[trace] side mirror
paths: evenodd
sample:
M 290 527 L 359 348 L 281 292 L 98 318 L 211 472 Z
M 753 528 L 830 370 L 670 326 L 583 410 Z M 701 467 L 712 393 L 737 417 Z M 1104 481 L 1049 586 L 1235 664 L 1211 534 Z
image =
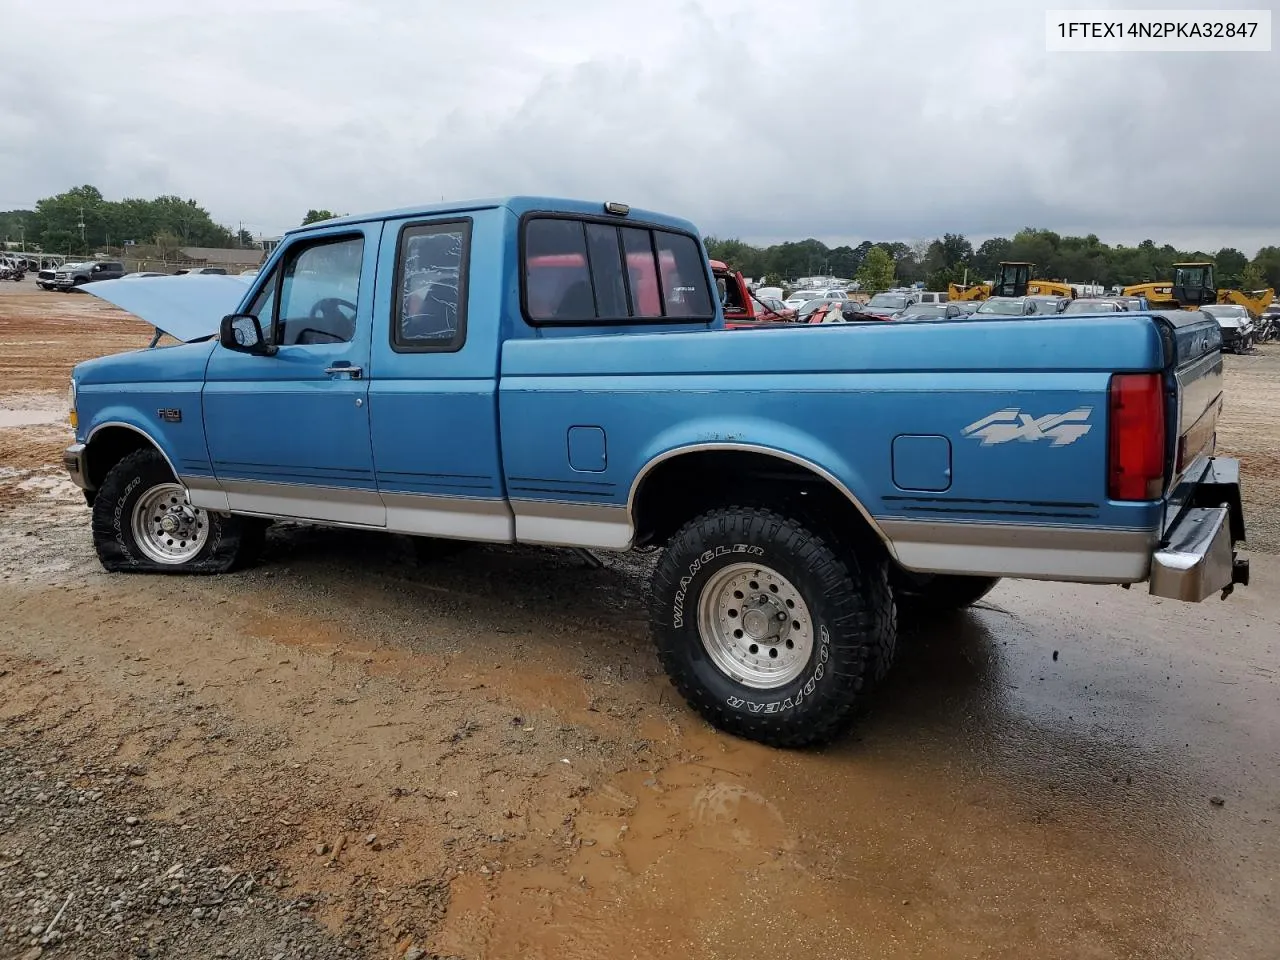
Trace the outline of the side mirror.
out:
M 227 349 L 248 354 L 269 356 L 277 353 L 277 347 L 266 342 L 258 318 L 248 314 L 232 314 L 223 317 L 220 327 L 220 344 Z

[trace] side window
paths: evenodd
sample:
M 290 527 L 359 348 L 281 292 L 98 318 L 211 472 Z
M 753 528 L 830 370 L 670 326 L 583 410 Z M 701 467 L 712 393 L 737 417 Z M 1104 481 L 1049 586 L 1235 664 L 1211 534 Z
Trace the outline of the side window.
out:
M 349 342 L 354 337 L 360 277 L 363 259 L 364 239 L 358 236 L 322 240 L 302 247 L 296 252 L 290 251 L 283 268 L 274 336 L 276 344 L 283 346 Z
M 392 326 L 392 347 L 398 351 L 453 351 L 461 348 L 465 340 L 466 291 L 471 225 L 467 222 L 440 222 L 407 226 L 400 233 L 397 266 L 397 286 L 394 298 L 395 310 Z
M 690 236 L 648 228 L 541 215 L 527 220 L 524 227 L 523 305 L 530 322 L 589 322 L 664 318 L 705 321 L 714 318 L 716 300 L 708 281 L 705 258 L 697 241 Z

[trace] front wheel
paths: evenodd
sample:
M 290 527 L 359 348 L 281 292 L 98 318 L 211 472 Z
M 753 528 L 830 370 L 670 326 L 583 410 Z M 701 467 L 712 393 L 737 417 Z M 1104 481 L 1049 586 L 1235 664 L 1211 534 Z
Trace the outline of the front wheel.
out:
M 261 548 L 266 526 L 253 520 L 207 512 L 190 504 L 185 488 L 177 482 L 163 457 L 153 449 L 142 449 L 125 457 L 109 471 L 92 504 L 92 526 L 95 549 L 103 567 L 111 572 L 214 574 L 226 572 L 252 561 Z
M 893 658 L 896 635 L 896 614 L 884 560 L 855 549 L 841 550 L 796 521 L 764 509 L 735 507 L 712 510 L 687 524 L 673 536 L 654 573 L 651 596 L 651 624 L 658 652 L 673 685 L 704 718 L 726 732 L 776 747 L 795 747 L 828 742 L 845 730 L 873 684 L 885 674 Z

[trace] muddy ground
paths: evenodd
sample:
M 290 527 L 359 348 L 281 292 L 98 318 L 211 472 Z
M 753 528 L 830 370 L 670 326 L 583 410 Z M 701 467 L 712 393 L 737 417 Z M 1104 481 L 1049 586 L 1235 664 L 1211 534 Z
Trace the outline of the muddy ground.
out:
M 1229 599 L 1191 606 L 1153 600 L 1138 590 L 1003 582 L 976 611 L 906 630 L 897 666 L 867 717 L 845 741 L 821 751 L 780 752 L 726 737 L 703 725 L 674 695 L 651 652 L 642 607 L 648 557 L 610 557 L 596 570 L 569 551 L 477 547 L 445 565 L 421 566 L 400 539 L 278 524 L 258 567 L 221 578 L 142 578 L 102 574 L 89 545 L 87 510 L 56 464 L 67 439 L 64 390 L 74 360 L 146 344 L 151 330 L 88 296 L 44 293 L 27 284 L 0 284 L 0 957 L 707 958 L 800 954 L 836 958 L 1274 958 L 1280 938 L 1280 686 L 1280 528 L 1276 509 L 1280 347 L 1228 359 L 1228 401 L 1221 445 L 1244 460 L 1255 582 Z

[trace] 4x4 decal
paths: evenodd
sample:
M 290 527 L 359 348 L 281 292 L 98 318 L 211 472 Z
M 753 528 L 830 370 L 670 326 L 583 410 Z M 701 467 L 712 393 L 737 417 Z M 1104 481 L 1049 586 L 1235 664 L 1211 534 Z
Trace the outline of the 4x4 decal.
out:
M 1092 425 L 1088 423 L 1093 408 L 1083 407 L 1065 413 L 1044 415 L 1038 418 L 1021 412 L 1019 408 L 1008 408 L 991 414 L 963 428 L 963 436 L 980 439 L 983 447 L 1012 441 L 1033 442 L 1050 439 L 1052 447 L 1068 446 L 1089 432 Z

